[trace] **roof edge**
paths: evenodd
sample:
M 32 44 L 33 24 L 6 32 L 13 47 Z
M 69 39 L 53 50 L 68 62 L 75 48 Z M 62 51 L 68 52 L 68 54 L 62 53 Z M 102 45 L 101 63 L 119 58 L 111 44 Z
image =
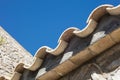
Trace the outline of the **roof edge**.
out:
M 24 69 L 28 69 L 34 71 L 38 69 L 41 65 L 44 57 L 45 57 L 46 53 L 48 53 L 52 54 L 56 56 L 63 52 L 66 47 L 67 47 L 69 39 L 74 35 L 75 35 L 81 38 L 86 37 L 89 35 L 95 30 L 97 23 L 101 16 L 106 15 L 104 14 L 109 13 L 111 15 L 119 15 L 120 13 L 120 5 L 119 5 L 115 7 L 114 7 L 111 5 L 102 5 L 98 7 L 93 10 L 87 20 L 87 24 L 88 23 L 86 27 L 84 28 L 86 29 L 80 30 L 77 28 L 73 27 L 69 28 L 62 33 L 58 41 L 58 44 L 56 48 L 54 49 L 52 49 L 46 46 L 44 46 L 40 48 L 39 48 L 34 57 L 34 59 L 33 64 L 29 65 L 24 65 L 24 63 L 19 63 L 23 65 L 22 66 L 20 65 L 17 66 L 15 70 L 15 73 L 17 73 L 17 72 L 20 74 L 14 74 L 13 76 L 18 75 L 20 76 L 22 73 L 20 73 L 19 70 Z M 13 77 L 9 80 L 15 80 Z

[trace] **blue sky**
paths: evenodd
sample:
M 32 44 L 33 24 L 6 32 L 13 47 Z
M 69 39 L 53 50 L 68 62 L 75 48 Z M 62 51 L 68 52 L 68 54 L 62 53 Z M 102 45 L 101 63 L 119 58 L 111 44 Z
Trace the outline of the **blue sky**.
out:
M 40 47 L 45 45 L 51 47 L 51 48 L 55 48 L 57 44 L 57 41 L 62 32 L 66 29 L 70 27 L 76 27 L 82 29 L 85 27 L 86 23 L 86 21 L 91 11 L 98 6 L 102 4 L 111 4 L 115 6 L 119 4 L 120 2 L 120 0 L 0 0 L 0 25 L 10 34 L 26 49 L 33 55 L 37 50 Z

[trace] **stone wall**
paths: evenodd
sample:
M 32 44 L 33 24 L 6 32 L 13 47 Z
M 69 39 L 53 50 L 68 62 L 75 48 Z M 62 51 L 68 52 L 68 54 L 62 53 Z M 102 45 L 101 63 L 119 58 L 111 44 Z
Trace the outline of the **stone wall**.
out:
M 32 63 L 32 59 L 33 59 L 32 55 L 28 52 L 14 39 L 3 29 L 2 28 L 1 26 L 0 28 L 0 77 L 2 76 L 9 79 L 12 75 L 16 66 L 18 65 L 16 64 L 22 63 L 27 64 L 25 65 L 30 64 Z

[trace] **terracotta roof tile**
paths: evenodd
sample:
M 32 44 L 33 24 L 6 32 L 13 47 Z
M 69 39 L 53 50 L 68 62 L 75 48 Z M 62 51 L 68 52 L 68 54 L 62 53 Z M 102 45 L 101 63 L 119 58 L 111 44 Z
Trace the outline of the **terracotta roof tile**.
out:
M 107 49 L 111 47 L 117 43 L 113 41 L 109 35 L 113 34 L 114 32 L 114 34 L 117 33 L 119 34 L 120 32 L 120 28 L 116 30 L 102 38 L 92 45 L 88 46 L 89 47 L 84 50 L 80 52 L 74 56 L 73 56 L 68 60 L 67 60 L 61 64 L 58 65 L 58 66 L 51 70 L 55 70 L 60 76 L 63 76 L 75 69 L 82 64 L 92 58 L 101 53 Z M 44 80 L 41 78 L 45 77 L 49 77 L 49 79 L 52 80 L 50 78 L 53 76 L 54 78 L 53 74 L 52 76 L 45 76 L 43 75 L 39 77 L 38 80 Z M 45 73 L 45 75 L 49 74 L 47 73 Z M 116 37 L 117 40 L 119 37 Z M 105 45 L 102 44 L 105 43 Z M 56 78 L 58 79 L 60 77 Z M 53 79 L 54 80 L 55 80 L 57 79 Z M 119 41 L 120 43 L 120 40 Z
M 90 15 L 87 21 L 88 25 L 82 30 L 80 30 L 76 28 L 70 28 L 64 31 L 60 37 L 58 41 L 59 44 L 58 45 L 55 49 L 52 49 L 46 46 L 41 47 L 36 53 L 34 57 L 34 61 L 31 65 L 27 65 L 27 66 L 21 63 L 21 64 L 16 67 L 15 72 L 12 78 L 10 79 L 15 80 L 19 80 L 20 76 L 21 76 L 22 72 L 19 71 L 26 69 L 34 71 L 38 69 L 40 67 L 43 60 L 47 53 L 53 54 L 53 55 L 57 56 L 61 54 L 65 49 L 69 43 L 69 39 L 72 38 L 73 35 L 75 35 L 81 38 L 86 37 L 92 33 L 96 28 L 96 24 L 97 25 L 100 18 L 104 15 L 108 13 L 111 15 L 116 15 L 120 14 L 120 6 L 114 7 L 111 5 L 102 5 L 93 10 L 93 11 Z M 107 49 L 111 47 L 118 42 L 120 42 L 120 28 L 113 31 L 113 32 L 107 35 L 94 43 L 87 48 L 75 55 L 70 58 L 64 62 L 60 64 L 51 70 L 47 72 L 41 76 L 38 76 L 37 80 L 55 80 L 68 73 L 79 66 L 83 63 L 95 56 L 99 54 Z M 104 43 L 105 43 L 105 45 L 101 45 Z M 89 56 L 87 59 L 86 56 Z

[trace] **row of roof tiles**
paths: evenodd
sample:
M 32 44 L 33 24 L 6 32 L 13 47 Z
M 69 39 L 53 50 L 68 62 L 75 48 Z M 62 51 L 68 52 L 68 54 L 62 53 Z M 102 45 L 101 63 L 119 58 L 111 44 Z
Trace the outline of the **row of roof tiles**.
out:
M 95 43 L 89 46 L 85 49 L 82 51 L 81 51 L 74 56 L 73 56 L 61 64 L 49 71 L 41 76 L 37 77 L 37 80 L 56 80 L 65 75 L 71 71 L 75 69 L 85 62 L 99 54 L 111 47 L 117 43 L 119 43 L 120 41 L 120 35 L 119 37 L 120 33 L 120 28 L 116 30 L 102 38 Z M 105 45 L 102 44 L 105 43 Z
M 36 53 L 34 57 L 33 63 L 30 65 L 24 65 L 24 63 L 20 63 L 16 68 L 12 78 L 9 80 L 19 80 L 22 73 L 24 69 L 24 68 L 30 70 L 34 71 L 38 69 L 41 65 L 46 54 L 46 52 L 56 56 L 60 55 L 65 49 L 68 45 L 69 44 L 68 42 L 70 38 L 74 35 L 79 36 L 81 38 L 86 37 L 92 33 L 96 28 L 99 20 L 102 16 L 108 13 L 111 15 L 119 15 L 120 13 L 120 5 L 114 7 L 111 5 L 102 5 L 93 10 L 92 12 L 88 18 L 87 23 L 89 24 L 82 30 L 77 29 L 79 28 L 69 28 L 63 32 L 58 41 L 59 44 L 58 45 L 55 49 L 52 49 L 46 46 L 41 47 Z M 68 73 L 72 70 L 76 68 L 80 65 L 88 60 L 104 51 L 112 46 L 118 42 L 120 42 L 120 29 L 118 29 L 107 35 L 103 38 L 99 40 L 95 43 L 89 46 L 84 50 L 80 52 L 74 56 L 64 62 L 53 69 L 49 71 L 41 76 L 38 76 L 37 80 L 47 80 L 47 79 L 51 80 L 55 80 Z M 105 45 L 101 45 L 103 42 L 107 44 Z M 1 80 L 4 78 L 0 78 L 0 80 Z M 69 69 L 68 67 L 69 65 Z M 64 68 L 66 69 L 63 69 Z

